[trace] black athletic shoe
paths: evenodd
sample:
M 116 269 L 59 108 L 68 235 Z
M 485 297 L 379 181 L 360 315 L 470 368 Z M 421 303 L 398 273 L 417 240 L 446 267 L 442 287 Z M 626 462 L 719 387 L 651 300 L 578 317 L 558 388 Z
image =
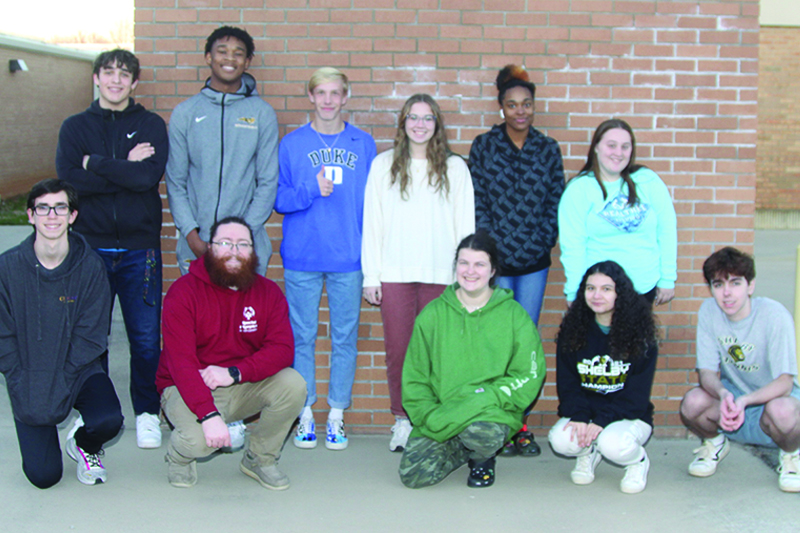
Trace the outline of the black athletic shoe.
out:
M 491 486 L 494 482 L 495 478 L 495 456 L 485 461 L 477 463 L 473 460 L 469 460 L 470 473 L 468 479 L 468 487 L 475 488 L 482 488 Z

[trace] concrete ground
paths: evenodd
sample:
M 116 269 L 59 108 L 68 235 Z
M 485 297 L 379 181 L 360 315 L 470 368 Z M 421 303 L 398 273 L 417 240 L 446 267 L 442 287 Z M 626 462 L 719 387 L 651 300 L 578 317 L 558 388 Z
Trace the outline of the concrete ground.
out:
M 329 529 L 355 531 L 493 531 L 517 528 L 534 531 L 669 532 L 687 530 L 715 532 L 766 531 L 773 533 L 796 531 L 798 496 L 778 491 L 776 473 L 746 449 L 736 444 L 714 477 L 696 480 L 685 473 L 697 440 L 654 439 L 646 446 L 652 463 L 647 490 L 638 495 L 624 495 L 617 489 L 623 470 L 607 463 L 600 464 L 594 484 L 583 487 L 573 485 L 568 476 L 574 462 L 554 456 L 547 446 L 539 458 L 498 458 L 497 483 L 487 490 L 466 488 L 467 468 L 459 469 L 437 487 L 417 490 L 405 489 L 396 476 L 400 455 L 388 452 L 388 436 L 353 436 L 346 451 L 302 450 L 287 446 L 280 466 L 292 479 L 292 488 L 282 492 L 270 492 L 237 470 L 242 453 L 218 455 L 198 465 L 199 482 L 193 489 L 174 489 L 167 483 L 164 450 L 141 450 L 136 447 L 133 412 L 127 390 L 127 344 L 120 316 L 116 313 L 111 336 L 111 374 L 123 404 L 127 430 L 106 448 L 105 463 L 109 478 L 105 485 L 85 487 L 75 479 L 75 463 L 64 454 L 65 472 L 61 482 L 49 490 L 39 490 L 29 484 L 22 473 L 17 442 L 6 391 L 0 390 L 0 496 L 3 524 L 12 532 L 192 531 L 196 533 L 221 530 L 287 532 Z M 792 309 L 795 248 L 800 241 L 800 232 L 756 231 L 756 250 L 759 285 L 756 294 L 774 297 Z M 0 227 L 0 252 L 30 233 L 28 228 Z M 0 376 L 0 389 L 6 388 Z

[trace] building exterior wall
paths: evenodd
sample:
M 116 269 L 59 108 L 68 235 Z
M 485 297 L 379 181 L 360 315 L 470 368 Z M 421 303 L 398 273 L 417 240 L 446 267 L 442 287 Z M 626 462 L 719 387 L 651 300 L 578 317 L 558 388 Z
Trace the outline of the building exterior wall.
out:
M 220 23 L 243 26 L 255 37 L 257 51 L 250 71 L 259 82 L 258 92 L 276 109 L 283 134 L 311 119 L 304 84 L 316 68 L 329 64 L 345 71 L 352 81 L 347 120 L 373 134 L 381 151 L 391 145 L 398 111 L 407 97 L 416 92 L 430 92 L 443 107 L 454 149 L 467 155 L 472 139 L 499 120 L 494 79 L 499 68 L 510 62 L 525 64 L 538 88 L 536 126 L 560 142 L 569 178 L 582 166 L 593 129 L 604 119 L 617 115 L 629 121 L 637 133 L 639 161 L 657 171 L 673 193 L 679 228 L 679 275 L 674 302 L 658 310 L 662 339 L 654 392 L 656 435 L 686 435 L 677 413 L 681 397 L 695 382 L 695 314 L 707 292 L 700 271 L 702 261 L 719 246 L 732 244 L 752 252 L 755 190 L 759 26 L 757 1 L 400 0 L 136 0 L 135 48 L 145 70 L 137 92 L 139 101 L 167 118 L 175 105 L 197 92 L 208 74 L 202 55 L 205 37 Z M 358 366 L 353 405 L 346 415 L 349 428 L 364 432 L 385 431 L 394 419 L 389 413 L 380 312 L 365 303 L 362 308 Z M 564 277 L 555 249 L 540 327 L 547 356 L 548 380 L 528 423 L 541 434 L 556 421 L 554 341 L 564 308 L 562 289 Z M 324 397 L 330 348 L 327 302 L 322 298 L 320 335 L 317 345 L 319 392 Z M 174 227 L 165 209 L 165 279 L 176 277 Z M 274 213 L 267 225 L 276 251 L 281 239 L 280 216 Z M 267 275 L 282 284 L 281 256 L 274 254 Z
M 760 210 L 800 210 L 800 26 L 788 27 L 764 27 L 760 31 L 760 45 L 758 115 L 757 186 L 756 208 Z
M 91 103 L 93 95 L 91 74 L 93 65 L 88 60 L 23 50 L 0 42 L 0 85 L 2 89 L 2 104 L 0 108 L 0 152 L 3 156 L 0 160 L 0 196 L 5 197 L 26 193 L 30 190 L 31 185 L 44 178 L 55 177 L 55 157 L 59 128 L 65 118 L 83 110 Z M 24 59 L 30 71 L 10 73 L 8 67 L 10 59 Z

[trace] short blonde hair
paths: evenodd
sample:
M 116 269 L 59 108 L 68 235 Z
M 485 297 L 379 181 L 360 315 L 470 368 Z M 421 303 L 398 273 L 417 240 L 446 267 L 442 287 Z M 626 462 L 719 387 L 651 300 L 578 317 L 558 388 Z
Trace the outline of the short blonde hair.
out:
M 325 83 L 340 81 L 342 84 L 345 95 L 349 94 L 349 84 L 347 76 L 339 70 L 333 67 L 323 67 L 314 72 L 308 83 L 308 92 L 313 93 L 314 89 L 318 86 Z

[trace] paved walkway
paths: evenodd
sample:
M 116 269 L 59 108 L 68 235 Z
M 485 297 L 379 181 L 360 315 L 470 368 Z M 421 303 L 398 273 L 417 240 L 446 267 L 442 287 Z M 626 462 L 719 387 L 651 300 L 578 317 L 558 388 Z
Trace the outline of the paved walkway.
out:
M 737 445 L 712 478 L 694 479 L 685 472 L 697 440 L 652 440 L 647 447 L 652 463 L 647 490 L 638 495 L 624 495 L 617 489 L 623 470 L 606 463 L 599 465 L 595 484 L 584 487 L 573 486 L 568 476 L 574 462 L 556 457 L 547 448 L 539 458 L 498 458 L 497 481 L 492 488 L 479 490 L 466 488 L 466 467 L 456 471 L 439 486 L 413 491 L 401 486 L 396 472 L 400 456 L 388 452 L 388 436 L 352 436 L 350 448 L 340 452 L 287 448 L 280 465 L 292 480 L 292 488 L 283 492 L 269 492 L 237 470 L 241 453 L 216 456 L 198 466 L 199 484 L 190 490 L 175 489 L 167 484 L 163 450 L 136 449 L 133 413 L 124 386 L 119 389 L 128 428 L 106 451 L 105 464 L 110 475 L 107 484 L 89 488 L 75 480 L 75 464 L 65 455 L 65 477 L 56 487 L 43 491 L 32 487 L 23 476 L 7 395 L 0 390 L 0 497 L 3 521 L 10 532 L 191 531 L 195 533 L 218 530 L 280 532 L 336 530 L 401 532 L 444 530 L 478 532 L 519 529 L 525 531 L 671 532 L 687 530 L 710 532 L 768 531 L 774 533 L 797 531 L 798 496 L 779 492 L 776 474 L 757 457 Z M 800 232 L 756 232 L 759 279 L 757 293 L 779 299 L 791 309 L 795 249 L 800 239 Z M 111 374 L 116 383 L 128 383 L 126 363 L 127 345 L 119 314 L 111 331 Z M 17 243 L 30 232 L 29 228 L 0 228 L 0 250 Z M 0 389 L 6 388 L 0 376 Z

